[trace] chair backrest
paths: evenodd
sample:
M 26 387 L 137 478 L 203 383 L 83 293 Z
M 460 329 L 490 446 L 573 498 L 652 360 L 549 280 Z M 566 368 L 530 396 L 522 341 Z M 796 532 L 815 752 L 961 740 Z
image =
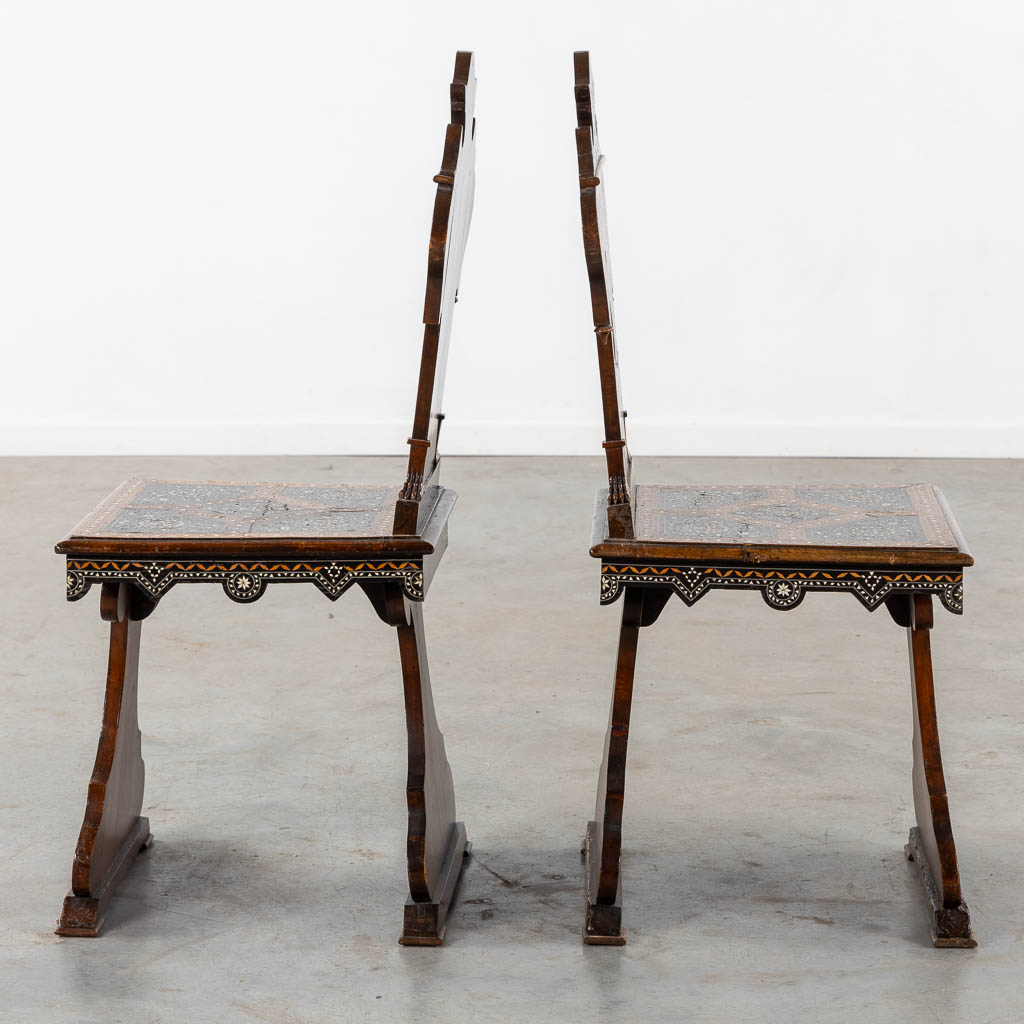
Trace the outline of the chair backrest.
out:
M 621 409 L 619 376 L 614 324 L 613 295 L 603 179 L 605 161 L 600 151 L 594 107 L 594 91 L 588 51 L 574 53 L 575 95 L 577 115 L 576 139 L 584 249 L 589 279 L 601 385 L 609 491 L 608 496 L 608 537 L 633 538 L 632 475 L 632 459 L 626 443 L 625 412 Z
M 436 500 L 439 483 L 438 436 L 443 415 L 441 409 L 446 364 L 454 308 L 472 212 L 475 180 L 475 130 L 474 105 L 476 81 L 473 53 L 457 52 L 454 75 L 450 88 L 451 122 L 447 127 L 441 169 L 433 179 L 437 184 L 430 235 L 423 321 L 424 331 L 419 380 L 406 479 L 397 502 L 393 532 L 398 535 L 419 533 Z

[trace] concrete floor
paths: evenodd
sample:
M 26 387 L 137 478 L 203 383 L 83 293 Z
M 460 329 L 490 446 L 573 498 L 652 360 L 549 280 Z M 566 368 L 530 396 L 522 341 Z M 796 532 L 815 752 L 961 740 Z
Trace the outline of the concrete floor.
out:
M 52 932 L 69 877 L 100 720 L 106 643 L 95 596 L 67 605 L 54 542 L 122 478 L 139 474 L 202 478 L 374 482 L 400 479 L 399 460 L 304 458 L 7 459 L 0 462 L 0 520 L 3 524 L 2 667 L 0 1022 L 19 1022 L 625 1021 L 1018 1022 L 1024 1019 L 1024 892 L 1020 878 L 1024 697 L 1022 690 L 1022 464 L 1002 461 L 644 460 L 641 478 L 681 482 L 931 481 L 943 488 L 979 563 L 969 574 L 963 619 L 937 608 L 933 644 L 947 779 L 966 895 L 981 945 L 977 950 L 933 950 L 917 874 L 900 852 L 912 819 L 909 682 L 904 635 L 883 611 L 870 615 L 849 595 L 812 595 L 793 613 L 772 612 L 756 594 L 711 593 L 690 611 L 677 600 L 640 640 L 625 816 L 624 895 L 628 947 L 583 947 L 580 839 L 592 809 L 608 703 L 619 609 L 599 608 L 597 566 L 587 555 L 592 498 L 601 478 L 601 459 L 448 459 L 445 482 L 459 491 L 448 550 L 425 607 L 437 709 L 452 763 L 459 807 L 474 845 L 443 949 L 403 949 L 396 944 L 404 898 L 404 725 L 396 640 L 355 589 L 333 605 L 311 586 L 274 587 L 254 606 L 231 603 L 218 587 L 178 587 L 144 626 L 140 713 L 154 846 L 124 881 L 100 939 L 57 939 Z

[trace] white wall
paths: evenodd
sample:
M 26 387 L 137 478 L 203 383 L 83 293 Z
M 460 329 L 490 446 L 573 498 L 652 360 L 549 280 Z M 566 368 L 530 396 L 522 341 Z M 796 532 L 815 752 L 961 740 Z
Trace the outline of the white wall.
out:
M 996 0 L 849 2 L 733 2 L 441 3 L 64 2 L 9 4 L 0 41 L 0 452 L 402 452 L 411 421 L 429 218 L 455 48 L 475 48 L 478 61 L 478 194 L 451 355 L 442 446 L 449 452 L 600 453 L 598 387 L 578 218 L 570 51 L 592 49 L 608 185 L 622 370 L 634 449 L 642 453 L 1024 456 L 1021 278 L 1024 267 L 1024 6 Z

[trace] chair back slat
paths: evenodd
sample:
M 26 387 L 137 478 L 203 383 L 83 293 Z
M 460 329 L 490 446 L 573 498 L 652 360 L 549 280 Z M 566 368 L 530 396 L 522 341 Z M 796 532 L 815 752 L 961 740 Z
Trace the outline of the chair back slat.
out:
M 632 460 L 626 441 L 625 411 L 621 407 L 619 368 L 616 348 L 612 283 L 604 188 L 605 160 L 600 150 L 594 107 L 594 91 L 588 51 L 574 53 L 575 93 L 577 116 L 576 138 L 584 250 L 590 286 L 594 327 L 596 336 L 605 434 L 605 449 L 609 483 L 608 506 L 608 537 L 633 538 L 632 477 Z
M 441 169 L 433 179 L 437 183 L 430 237 L 423 319 L 424 333 L 417 395 L 406 480 L 395 508 L 394 534 L 417 534 L 434 505 L 439 485 L 439 465 L 438 442 L 446 365 L 454 310 L 473 207 L 475 179 L 475 64 L 472 52 L 458 52 L 450 90 L 451 118 L 446 130 Z

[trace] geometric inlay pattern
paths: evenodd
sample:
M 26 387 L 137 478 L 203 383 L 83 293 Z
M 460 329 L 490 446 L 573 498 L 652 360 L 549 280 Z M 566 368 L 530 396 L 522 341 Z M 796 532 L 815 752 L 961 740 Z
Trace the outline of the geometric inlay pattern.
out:
M 157 600 L 178 583 L 220 583 L 231 600 L 246 603 L 259 599 L 269 583 L 311 582 L 333 601 L 359 580 L 395 580 L 401 583 L 405 595 L 412 601 L 423 601 L 423 574 L 422 559 L 329 561 L 312 559 L 294 560 L 143 559 L 95 559 L 67 558 L 67 600 L 75 601 L 84 597 L 93 582 L 115 580 L 129 581 Z
M 933 487 L 924 483 L 898 486 L 850 486 L 828 485 L 710 487 L 643 485 L 636 487 L 636 537 L 637 541 L 802 544 L 889 547 L 958 547 Z
M 331 484 L 237 483 L 133 479 L 118 488 L 71 532 L 73 537 L 133 538 L 142 537 L 264 538 L 275 537 L 377 537 L 391 535 L 399 487 Z
M 851 592 L 872 612 L 894 593 L 934 593 L 949 611 L 961 615 L 963 608 L 963 574 L 961 569 L 894 570 L 876 569 L 749 568 L 740 566 L 673 565 L 631 564 L 602 562 L 600 599 L 602 604 L 614 603 L 626 585 L 669 585 L 689 607 L 712 589 L 758 589 L 769 606 L 785 611 L 797 606 L 808 591 Z

